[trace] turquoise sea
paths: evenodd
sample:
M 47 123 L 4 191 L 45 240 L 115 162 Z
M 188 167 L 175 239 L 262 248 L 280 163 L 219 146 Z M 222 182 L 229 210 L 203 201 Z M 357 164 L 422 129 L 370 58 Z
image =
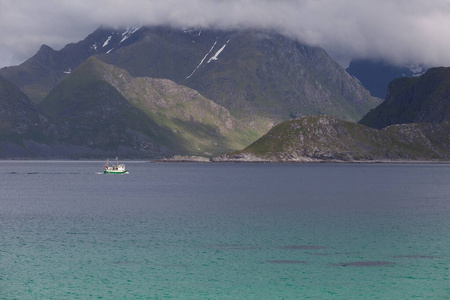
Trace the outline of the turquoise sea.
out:
M 128 175 L 105 175 L 101 173 L 104 162 L 88 161 L 0 161 L 0 299 L 309 299 L 450 299 L 450 164 L 225 164 L 125 162 L 129 171 Z

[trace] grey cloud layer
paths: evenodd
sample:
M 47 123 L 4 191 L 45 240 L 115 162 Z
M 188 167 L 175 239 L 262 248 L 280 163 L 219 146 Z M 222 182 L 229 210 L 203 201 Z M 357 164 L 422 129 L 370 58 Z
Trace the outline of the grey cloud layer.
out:
M 26 0 L 0 0 L 0 65 L 19 63 L 36 52 L 40 45 L 44 43 L 58 49 L 67 43 L 79 41 L 101 24 L 114 26 L 167 24 L 177 26 L 198 26 L 222 28 L 257 27 L 274 28 L 307 43 L 322 46 L 333 56 L 343 61 L 356 57 L 382 57 L 402 64 L 411 62 L 450 66 L 450 1 L 446 0 L 302 0 L 125 0 L 81 0 L 75 1 L 53 0 L 30 1 Z

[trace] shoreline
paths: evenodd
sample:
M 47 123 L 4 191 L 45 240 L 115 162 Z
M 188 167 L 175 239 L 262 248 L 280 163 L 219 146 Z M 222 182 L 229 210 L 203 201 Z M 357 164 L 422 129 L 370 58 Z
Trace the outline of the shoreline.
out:
M 315 159 L 293 160 L 275 160 L 253 159 L 225 159 L 218 157 L 213 158 L 197 156 L 177 156 L 173 157 L 149 159 L 141 158 L 126 158 L 120 159 L 120 161 L 127 162 L 164 163 L 193 163 L 222 164 L 226 163 L 241 164 L 450 164 L 450 160 L 348 160 L 326 159 Z M 18 158 L 0 158 L 0 162 L 14 161 L 21 162 L 84 162 L 82 161 L 103 163 L 106 159 L 92 158 L 26 158 L 28 157 Z
M 327 160 L 322 159 L 300 160 L 274 160 L 252 159 L 242 160 L 244 159 L 223 159 L 211 158 L 195 156 L 191 157 L 185 156 L 179 157 L 150 160 L 150 163 L 214 163 L 218 164 L 223 163 L 234 163 L 238 164 L 243 163 L 274 164 L 450 164 L 450 160 L 337 160 L 333 159 Z

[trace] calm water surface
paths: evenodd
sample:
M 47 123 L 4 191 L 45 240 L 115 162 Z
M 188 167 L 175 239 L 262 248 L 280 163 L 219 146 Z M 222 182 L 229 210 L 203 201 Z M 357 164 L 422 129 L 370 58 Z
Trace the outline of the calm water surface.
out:
M 125 299 L 329 299 L 393 299 L 414 298 L 449 299 L 450 291 L 450 165 L 359 165 L 337 164 L 300 165 L 254 164 L 200 164 L 127 162 L 128 175 L 101 175 L 103 162 L 63 162 L 1 161 L 0 169 L 0 299 L 84 299 L 88 298 Z

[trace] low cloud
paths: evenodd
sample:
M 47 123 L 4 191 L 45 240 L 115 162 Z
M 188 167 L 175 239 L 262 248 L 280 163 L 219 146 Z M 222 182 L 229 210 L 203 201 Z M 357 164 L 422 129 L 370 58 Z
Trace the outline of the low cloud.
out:
M 146 25 L 167 25 L 183 27 L 196 26 L 227 29 L 249 27 L 273 28 L 306 43 L 323 47 L 337 60 L 345 64 L 352 58 L 380 58 L 399 64 L 420 63 L 432 66 L 450 66 L 450 2 L 446 0 L 425 1 L 421 0 L 229 0 L 94 0 L 82 0 L 72 1 L 50 0 L 33 1 L 23 0 L 0 0 L 0 66 L 18 64 L 35 53 L 41 44 L 47 44 L 57 50 L 69 42 L 75 42 L 84 38 L 100 25 L 119 26 Z

